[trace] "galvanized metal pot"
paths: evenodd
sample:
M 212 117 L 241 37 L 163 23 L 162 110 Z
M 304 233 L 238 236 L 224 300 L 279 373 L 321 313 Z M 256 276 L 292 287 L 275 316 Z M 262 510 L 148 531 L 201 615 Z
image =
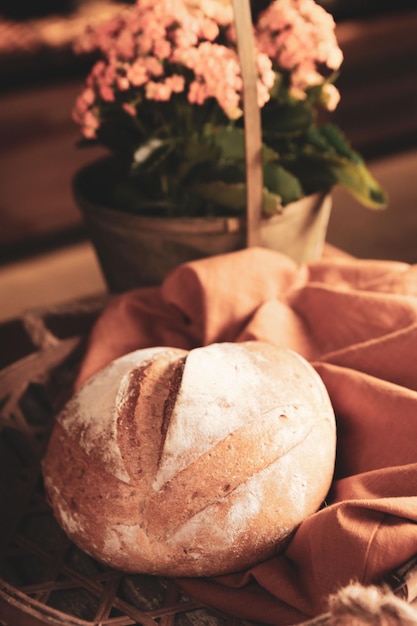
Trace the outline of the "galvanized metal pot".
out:
M 188 261 L 243 249 L 246 245 L 246 221 L 245 217 L 179 218 L 151 217 L 132 214 L 107 205 L 97 190 L 108 182 L 110 161 L 106 159 L 93 163 L 81 169 L 73 179 L 73 191 L 98 257 L 102 270 L 110 291 L 116 293 L 140 286 L 159 285 L 168 273 L 177 266 Z M 286 206 L 281 214 L 260 221 L 260 245 L 284 253 L 298 263 L 310 262 L 319 258 L 323 249 L 331 207 L 331 195 L 317 193 Z

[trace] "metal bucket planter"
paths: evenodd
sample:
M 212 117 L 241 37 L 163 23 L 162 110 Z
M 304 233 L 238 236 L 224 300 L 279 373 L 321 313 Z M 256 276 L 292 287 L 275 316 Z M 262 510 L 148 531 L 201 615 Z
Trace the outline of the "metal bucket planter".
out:
M 111 292 L 121 292 L 135 287 L 160 284 L 168 272 L 183 262 L 246 248 L 246 218 L 234 217 L 198 218 L 172 218 L 140 216 L 111 208 L 102 199 L 97 201 L 97 189 L 108 181 L 110 161 L 102 160 L 82 168 L 76 175 L 73 182 L 74 195 L 81 211 L 90 237 L 95 249 L 106 281 Z M 261 220 L 259 237 L 261 246 L 283 252 L 299 263 L 312 261 L 320 257 L 325 239 L 331 207 L 331 195 L 314 194 L 285 207 L 282 213 L 271 218 Z

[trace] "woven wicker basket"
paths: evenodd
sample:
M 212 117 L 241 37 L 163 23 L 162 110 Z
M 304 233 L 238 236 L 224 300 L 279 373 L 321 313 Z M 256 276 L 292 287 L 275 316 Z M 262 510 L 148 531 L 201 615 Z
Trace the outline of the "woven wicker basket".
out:
M 44 497 L 40 462 L 46 447 L 55 416 L 68 398 L 83 355 L 84 344 L 90 328 L 105 303 L 105 299 L 91 299 L 52 309 L 27 311 L 21 319 L 37 351 L 5 368 L 0 375 L 0 623 L 9 626 L 125 626 L 138 624 L 145 626 L 249 626 L 255 624 L 224 615 L 185 596 L 173 580 L 143 575 L 126 575 L 103 566 L 73 545 L 57 524 Z M 398 596 L 411 603 L 417 595 L 417 557 L 392 574 L 392 582 Z M 308 623 L 314 625 L 331 623 L 327 614 Z

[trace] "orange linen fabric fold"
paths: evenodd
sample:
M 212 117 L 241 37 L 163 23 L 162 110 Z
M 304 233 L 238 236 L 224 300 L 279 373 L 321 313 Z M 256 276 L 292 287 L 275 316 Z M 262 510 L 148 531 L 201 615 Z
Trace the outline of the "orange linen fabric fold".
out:
M 417 552 L 417 266 L 396 262 L 324 257 L 321 261 L 300 267 L 277 252 L 254 248 L 187 264 L 174 270 L 160 288 L 137 289 L 112 299 L 93 329 L 77 383 L 79 385 L 112 359 L 132 350 L 153 345 L 170 345 L 188 349 L 215 342 L 260 339 L 294 349 L 312 362 L 327 387 L 336 413 L 338 438 L 335 475 L 326 506 L 302 523 L 284 553 L 242 572 L 210 579 L 181 579 L 180 584 L 191 595 L 230 614 L 272 625 L 294 624 L 325 611 L 327 595 L 354 580 L 364 584 L 376 583 Z

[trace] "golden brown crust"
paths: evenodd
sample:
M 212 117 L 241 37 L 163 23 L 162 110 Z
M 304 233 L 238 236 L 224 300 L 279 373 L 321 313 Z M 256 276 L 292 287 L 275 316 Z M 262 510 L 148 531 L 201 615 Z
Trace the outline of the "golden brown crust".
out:
M 57 519 L 72 539 L 83 549 L 109 565 L 128 571 L 180 576 L 211 575 L 238 570 L 270 556 L 283 545 L 298 524 L 319 507 L 330 486 L 335 456 L 335 423 L 333 411 L 323 383 L 313 368 L 295 353 L 259 342 L 248 342 L 240 344 L 216 344 L 190 351 L 156 348 L 136 352 L 97 375 L 78 392 L 58 418 L 43 465 L 46 489 Z M 99 396 L 104 385 L 106 390 L 104 400 Z

